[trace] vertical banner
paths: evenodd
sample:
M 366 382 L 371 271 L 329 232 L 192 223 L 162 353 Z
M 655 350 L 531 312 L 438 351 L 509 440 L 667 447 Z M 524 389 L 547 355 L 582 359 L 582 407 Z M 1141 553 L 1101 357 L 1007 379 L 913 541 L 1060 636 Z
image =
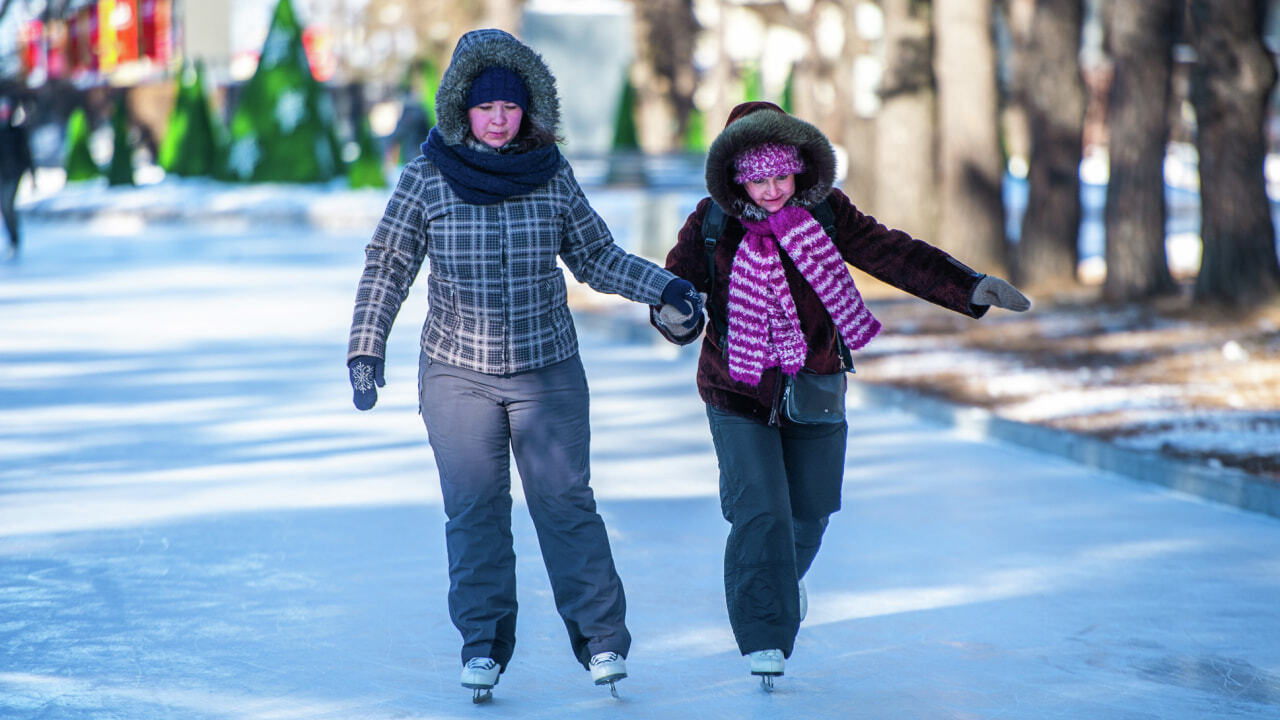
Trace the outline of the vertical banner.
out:
M 80 15 L 79 11 L 75 11 L 67 22 L 68 32 L 68 40 L 67 51 L 70 70 L 72 75 L 82 72 L 84 68 L 84 41 L 82 36 Z
M 115 0 L 112 16 L 117 42 L 117 59 L 120 64 L 139 60 L 139 29 L 137 9 L 138 0 Z
M 138 6 L 141 56 L 163 66 L 169 63 L 173 56 L 172 25 L 172 0 L 138 0 Z
M 99 69 L 104 74 L 114 70 L 119 60 L 118 45 L 113 17 L 116 4 L 115 0 L 99 0 L 97 17 L 98 31 Z
M 101 22 L 98 10 L 92 6 L 88 6 L 82 9 L 84 18 L 85 30 L 87 41 L 87 69 L 92 72 L 98 72 L 101 68 L 101 59 L 102 55 L 101 44 Z
M 49 78 L 60 78 L 69 77 L 71 70 L 70 41 L 70 28 L 67 22 L 59 19 L 52 19 L 46 27 L 47 59 Z
M 323 83 L 331 79 L 336 69 L 336 58 L 333 52 L 332 43 L 332 35 L 327 27 L 312 25 L 302 31 L 302 42 L 309 65 L 316 80 Z

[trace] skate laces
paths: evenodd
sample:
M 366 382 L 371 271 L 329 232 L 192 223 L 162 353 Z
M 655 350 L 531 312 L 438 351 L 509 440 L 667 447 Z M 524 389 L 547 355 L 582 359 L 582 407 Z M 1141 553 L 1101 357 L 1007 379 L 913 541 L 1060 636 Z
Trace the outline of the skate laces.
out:
M 473 657 L 466 664 L 466 669 L 473 670 L 488 671 L 497 667 L 498 665 L 495 660 L 485 657 Z
M 616 652 L 603 652 L 592 656 L 589 662 L 591 667 L 595 667 L 612 663 L 619 661 L 622 658 Z

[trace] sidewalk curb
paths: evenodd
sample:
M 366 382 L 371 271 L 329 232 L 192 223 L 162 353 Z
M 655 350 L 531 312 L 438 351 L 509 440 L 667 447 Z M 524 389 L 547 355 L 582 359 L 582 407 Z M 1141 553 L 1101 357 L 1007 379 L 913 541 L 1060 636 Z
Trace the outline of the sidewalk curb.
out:
M 983 409 L 957 405 L 907 390 L 890 386 L 857 382 L 849 385 L 849 401 L 861 405 L 884 405 L 899 408 L 924 419 L 954 428 L 962 437 L 996 440 L 1063 457 L 1089 467 L 1118 474 L 1135 480 L 1160 485 L 1210 501 L 1280 518 L 1280 484 L 1241 471 L 1228 468 L 1214 468 L 1178 461 L 1153 452 L 1125 448 L 1097 439 L 1061 430 L 1009 420 Z

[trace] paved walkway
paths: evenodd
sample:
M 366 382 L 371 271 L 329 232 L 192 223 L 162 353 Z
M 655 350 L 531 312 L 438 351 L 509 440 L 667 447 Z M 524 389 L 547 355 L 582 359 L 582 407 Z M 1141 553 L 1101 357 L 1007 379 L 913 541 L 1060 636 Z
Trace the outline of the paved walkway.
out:
M 844 502 L 809 578 L 810 613 L 777 693 L 764 695 L 733 648 L 723 605 L 720 566 L 725 525 L 718 512 L 714 457 L 692 381 L 694 355 L 635 337 L 628 322 L 583 313 L 579 320 L 593 400 L 593 481 L 627 591 L 634 644 L 620 702 L 594 686 L 569 655 L 526 513 L 515 513 L 521 594 L 519 646 L 490 706 L 474 708 L 457 682 L 457 639 L 446 615 L 442 517 L 432 462 L 414 406 L 414 345 L 426 295 L 415 290 L 393 336 L 387 388 L 372 414 L 352 410 L 341 360 L 363 236 L 275 232 L 229 235 L 189 227 L 112 234 L 34 225 L 21 263 L 0 267 L 0 677 L 0 718 L 364 718 L 761 717 L 1113 719 L 1276 718 L 1280 713 L 1280 522 L 1077 465 L 1059 457 L 974 438 L 871 403 L 852 407 Z

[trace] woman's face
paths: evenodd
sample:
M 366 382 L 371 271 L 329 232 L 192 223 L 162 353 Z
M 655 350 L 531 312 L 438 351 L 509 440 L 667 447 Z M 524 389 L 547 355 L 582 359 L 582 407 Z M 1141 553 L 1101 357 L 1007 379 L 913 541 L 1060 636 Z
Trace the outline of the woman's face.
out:
M 482 103 L 469 109 L 469 118 L 472 135 L 478 140 L 495 149 L 503 147 L 515 137 L 520 128 L 523 112 L 519 105 L 509 102 L 496 101 Z
M 768 212 L 773 213 L 781 209 L 794 194 L 795 190 L 795 174 L 789 174 L 750 181 L 745 184 L 746 190 L 752 201 Z

